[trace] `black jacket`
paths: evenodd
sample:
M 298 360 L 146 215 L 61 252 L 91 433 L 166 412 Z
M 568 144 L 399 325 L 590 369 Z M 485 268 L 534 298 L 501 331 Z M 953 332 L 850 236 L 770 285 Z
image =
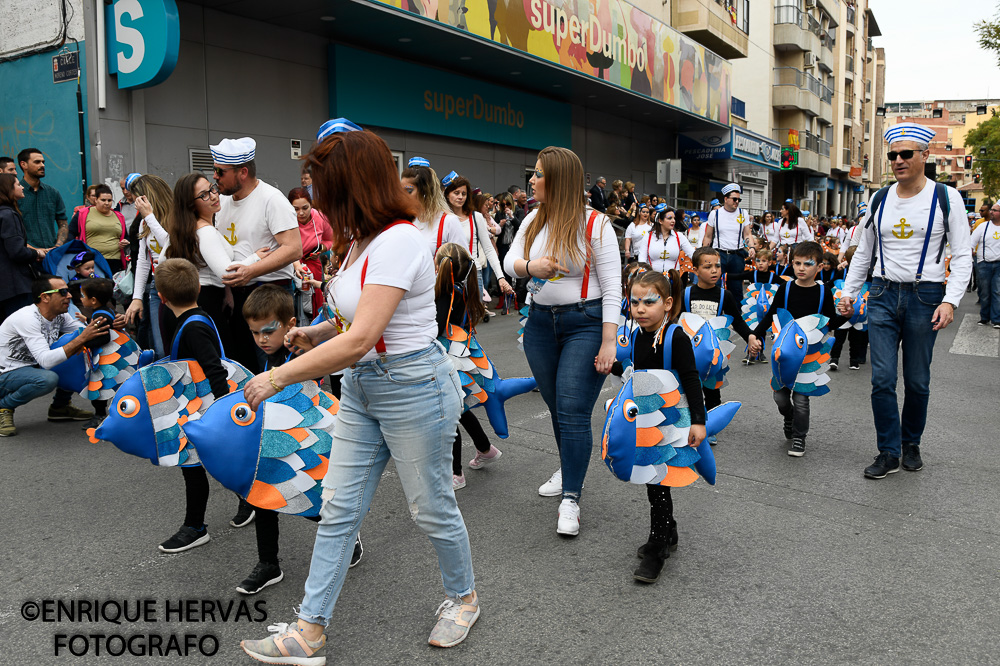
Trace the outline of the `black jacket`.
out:
M 0 275 L 5 276 L 0 282 L 0 300 L 4 300 L 17 296 L 31 293 L 31 286 L 33 279 L 31 267 L 38 259 L 36 252 L 27 246 L 26 233 L 22 217 L 13 207 L 0 205 Z
M 606 211 L 607 206 L 607 202 L 604 191 L 597 183 L 590 189 L 590 203 L 591 207 L 603 213 Z

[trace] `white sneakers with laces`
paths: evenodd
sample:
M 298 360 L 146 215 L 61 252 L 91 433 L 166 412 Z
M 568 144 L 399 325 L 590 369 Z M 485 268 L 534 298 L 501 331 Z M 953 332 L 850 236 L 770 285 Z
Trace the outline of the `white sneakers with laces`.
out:
M 566 536 L 578 536 L 580 529 L 580 509 L 578 503 L 571 499 L 562 499 L 558 512 L 557 533 Z
M 562 472 L 560 468 L 544 483 L 539 487 L 538 492 L 540 496 L 549 497 L 562 496 Z

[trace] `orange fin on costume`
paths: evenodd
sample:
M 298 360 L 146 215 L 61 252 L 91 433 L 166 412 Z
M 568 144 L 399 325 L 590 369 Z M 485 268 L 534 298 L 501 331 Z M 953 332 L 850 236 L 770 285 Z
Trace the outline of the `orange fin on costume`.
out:
M 661 398 L 664 402 L 664 407 L 673 407 L 679 403 L 680 393 L 677 389 L 671 392 L 666 394 L 659 394 Z
M 174 385 L 167 385 L 156 389 L 147 390 L 146 395 L 149 406 L 159 404 L 173 398 L 174 394 Z
M 321 463 L 311 469 L 303 470 L 307 475 L 316 480 L 322 480 L 327 472 L 328 466 L 328 457 L 319 454 L 319 456 Z
M 692 484 L 698 477 L 698 473 L 688 467 L 676 467 L 667 465 L 668 473 L 666 477 L 661 481 L 659 485 L 675 487 L 682 487 Z
M 636 428 L 636 447 L 650 447 L 655 446 L 661 442 L 663 438 L 662 433 L 656 427 L 652 427 L 648 428 Z
M 286 506 L 287 503 L 279 490 L 272 485 L 261 481 L 255 480 L 252 485 L 252 487 L 246 498 L 248 502 L 256 507 L 273 510 Z
M 109 354 L 102 354 L 99 361 L 99 365 L 104 365 L 113 364 L 121 360 L 121 355 L 117 353 L 111 353 Z
M 193 363 L 189 363 L 191 378 L 194 383 L 198 383 L 206 379 L 204 372 L 200 365 L 192 362 Z M 228 383 L 232 384 L 231 379 Z
M 307 429 L 299 427 L 286 429 L 284 432 L 292 437 L 300 443 L 309 437 L 309 432 Z

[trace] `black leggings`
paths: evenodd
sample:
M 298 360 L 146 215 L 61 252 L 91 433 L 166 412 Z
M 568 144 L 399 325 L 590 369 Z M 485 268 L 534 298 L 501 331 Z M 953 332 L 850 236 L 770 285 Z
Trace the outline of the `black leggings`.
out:
M 664 544 L 668 543 L 672 527 L 675 523 L 673 517 L 673 506 L 670 487 L 666 486 L 647 484 L 647 497 L 650 503 L 650 530 L 649 541 Z
M 459 422 L 471 437 L 474 445 L 477 450 L 482 453 L 486 453 L 490 451 L 491 443 L 476 416 L 470 411 L 466 411 L 459 417 Z M 462 438 L 459 430 L 456 430 L 456 436 L 453 445 L 453 475 L 460 476 L 463 472 L 463 467 L 461 458 L 462 452 Z
M 202 466 L 195 467 L 181 467 L 185 485 L 186 503 L 186 509 L 184 525 L 199 530 L 203 527 L 209 492 L 209 484 L 206 472 Z

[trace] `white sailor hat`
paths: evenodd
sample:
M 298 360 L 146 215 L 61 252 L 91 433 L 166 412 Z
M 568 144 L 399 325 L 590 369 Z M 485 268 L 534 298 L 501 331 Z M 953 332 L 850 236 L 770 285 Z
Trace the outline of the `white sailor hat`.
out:
M 724 197 L 730 193 L 736 191 L 742 193 L 741 186 L 735 183 L 730 183 L 722 188 L 721 192 Z
M 654 212 L 659 213 L 660 213 L 667 210 L 669 206 L 665 203 L 661 203 L 656 205 L 653 209 Z
M 217 145 L 210 145 L 213 161 L 219 164 L 242 165 L 254 159 L 256 143 L 254 139 L 247 137 L 237 139 L 224 139 Z
M 914 123 L 899 123 L 888 128 L 884 134 L 884 138 L 887 143 L 891 144 L 897 141 L 907 140 L 925 144 L 929 144 L 936 134 L 932 128 Z
M 413 156 L 408 162 L 408 166 L 411 167 L 421 166 L 424 167 L 430 167 L 430 162 L 425 158 L 417 156 Z
M 331 119 L 323 123 L 318 130 L 316 138 L 317 142 L 321 142 L 329 136 L 335 133 L 355 131 L 362 131 L 361 127 L 346 118 Z
M 867 210 L 867 203 L 863 201 L 858 204 L 858 209 L 859 213 L 865 213 Z
M 794 203 L 794 199 L 790 198 L 788 198 L 783 202 L 786 203 Z
M 126 186 L 125 184 L 126 189 L 131 189 L 132 185 L 141 177 L 141 174 L 133 172 L 126 176 Z
M 801 212 L 804 216 L 808 217 L 810 215 L 810 211 L 806 210 L 802 210 Z

